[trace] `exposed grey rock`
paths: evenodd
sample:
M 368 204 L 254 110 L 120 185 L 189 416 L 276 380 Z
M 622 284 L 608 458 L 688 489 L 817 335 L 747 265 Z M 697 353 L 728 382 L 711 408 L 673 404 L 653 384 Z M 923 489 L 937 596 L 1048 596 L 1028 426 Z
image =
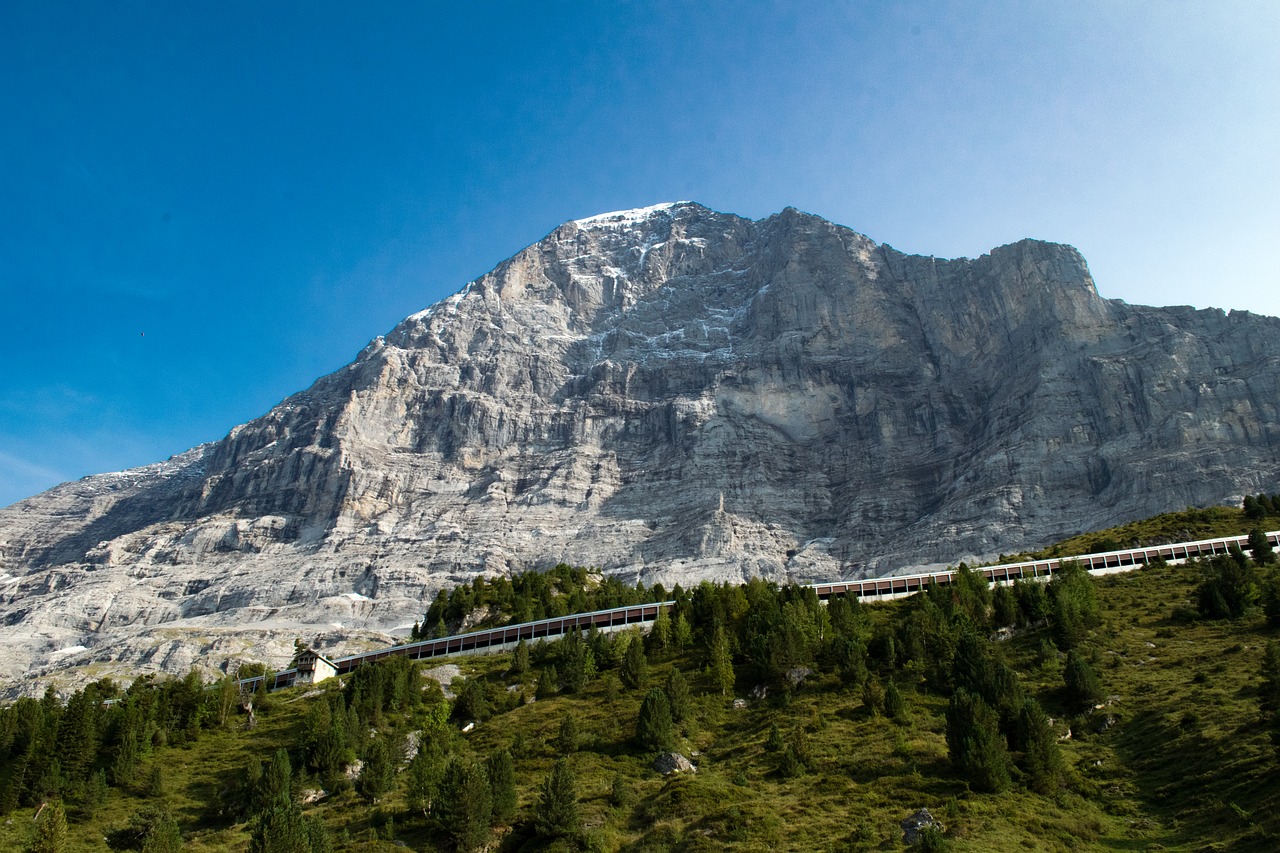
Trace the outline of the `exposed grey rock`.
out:
M 1068 246 L 1025 240 L 971 260 L 909 256 L 832 223 L 791 209 L 756 222 L 685 203 L 567 223 L 451 297 L 377 338 L 350 364 L 221 439 L 155 465 L 68 483 L 0 511 L 0 687 L 38 692 L 49 678 L 204 667 L 210 675 L 235 656 L 286 666 L 294 638 L 326 634 L 336 655 L 405 631 L 441 586 L 568 561 L 668 585 L 761 576 L 802 581 L 876 574 L 1016 551 L 1081 531 L 1184 506 L 1234 501 L 1280 480 L 1280 320 L 1238 312 L 1133 306 L 1099 298 L 1082 257 Z
M 664 775 L 686 772 L 696 773 L 697 768 L 689 759 L 680 753 L 667 752 L 658 756 L 653 763 L 654 770 Z
M 786 677 L 792 687 L 798 687 L 806 680 L 808 676 L 813 674 L 813 669 L 806 667 L 794 667 L 787 670 Z
M 945 832 L 945 827 L 933 817 L 927 808 L 921 808 L 900 823 L 904 833 L 903 840 L 906 844 L 911 845 L 919 843 L 923 831 L 927 828 L 934 828 L 939 832 Z

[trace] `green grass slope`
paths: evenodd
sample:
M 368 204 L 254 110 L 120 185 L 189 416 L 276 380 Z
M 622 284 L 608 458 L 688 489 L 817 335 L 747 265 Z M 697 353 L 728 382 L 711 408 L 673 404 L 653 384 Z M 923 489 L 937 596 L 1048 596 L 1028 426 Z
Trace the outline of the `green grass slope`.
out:
M 647 667 L 632 688 L 623 646 L 644 642 L 638 635 L 592 640 L 600 650 L 571 692 L 555 689 L 549 667 L 558 665 L 561 680 L 574 659 L 561 643 L 534 649 L 528 670 L 514 675 L 512 654 L 461 659 L 452 703 L 412 681 L 413 697 L 393 696 L 373 679 L 281 691 L 259 706 L 253 729 L 239 711 L 217 725 L 209 714 L 179 730 L 154 723 L 138 766 L 127 782 L 109 785 L 98 803 L 65 782 L 59 792 L 15 802 L 0 820 L 0 850 L 23 850 L 34 838 L 37 801 L 65 799 L 69 825 L 65 851 L 144 849 L 145 835 L 126 831 L 149 809 L 163 808 L 175 818 L 187 851 L 249 850 L 256 822 L 242 803 L 250 768 L 287 749 L 294 771 L 292 797 L 329 785 L 329 794 L 301 811 L 325 824 L 332 850 L 451 850 L 441 825 L 442 769 L 452 759 L 479 762 L 504 749 L 514 756 L 518 810 L 484 835 L 488 849 L 827 851 L 903 849 L 901 820 L 924 806 L 947 828 L 934 847 L 960 851 L 1280 850 L 1280 765 L 1264 703 L 1264 650 L 1277 635 L 1257 605 L 1237 619 L 1189 620 L 1208 568 L 1158 566 L 1089 581 L 1097 600 L 1097 620 L 1071 643 L 1101 676 L 1100 707 L 1083 710 L 1068 696 L 1054 621 L 1015 619 L 1011 628 L 982 627 L 984 654 L 1014 672 L 1018 691 L 1037 700 L 1049 715 L 1065 767 L 1055 791 L 1036 794 L 1016 750 L 1011 759 L 1012 785 L 998 793 L 985 793 L 949 756 L 946 719 L 954 661 L 936 661 L 907 650 L 924 606 L 921 599 L 862 606 L 850 634 L 865 653 L 866 679 L 848 675 L 822 637 L 812 641 L 811 674 L 797 687 L 761 676 L 752 661 L 779 649 L 735 649 L 735 690 L 723 695 L 707 644 L 650 646 Z M 411 764 L 397 771 L 389 789 L 374 799 L 309 767 L 321 705 L 341 696 L 359 722 L 346 757 L 368 756 L 378 737 L 399 748 L 405 735 L 425 730 L 422 766 L 432 803 L 424 809 Z M 675 728 L 675 747 L 698 764 L 697 773 L 663 777 L 651 768 L 654 751 L 635 742 L 637 717 L 647 691 L 664 687 L 673 668 L 684 674 L 691 691 L 690 711 Z M 581 823 L 566 837 L 538 836 L 542 785 L 562 757 L 572 770 Z M 23 766 L 13 751 L 23 726 L 12 707 L 0 713 L 1 791 L 13 785 Z M 1001 610 L 1000 595 L 971 602 L 938 599 L 962 632 Z M 110 769 L 121 725 L 106 709 L 101 714 L 93 763 Z M 50 710 L 51 753 L 70 761 L 70 712 Z M 877 691 L 893 683 L 906 707 L 893 719 Z M 756 608 L 723 617 L 749 633 Z M 771 686 L 769 696 L 734 705 L 762 680 Z M 1270 582 L 1267 569 L 1257 569 L 1249 601 Z M 779 624 L 802 606 L 783 604 Z M 833 637 L 842 629 L 818 616 Z

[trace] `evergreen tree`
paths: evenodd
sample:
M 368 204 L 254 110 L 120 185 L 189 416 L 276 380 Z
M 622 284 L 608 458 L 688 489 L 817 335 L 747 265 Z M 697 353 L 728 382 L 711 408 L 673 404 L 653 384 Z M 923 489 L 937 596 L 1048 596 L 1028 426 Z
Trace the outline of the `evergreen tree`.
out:
M 899 691 L 894 680 L 889 678 L 884 693 L 884 707 L 886 715 L 896 723 L 905 723 L 909 719 L 905 700 Z
M 304 828 L 309 849 L 303 853 L 333 853 L 333 845 L 327 829 L 320 817 L 304 816 Z
M 1022 754 L 1020 765 L 1027 775 L 1029 787 L 1037 793 L 1049 795 L 1056 793 L 1060 786 L 1064 770 L 1064 765 L 1057 742 L 1045 713 L 1033 698 L 1025 698 L 1020 708 L 1016 725 L 1018 747 Z
M 617 771 L 614 775 L 611 784 L 609 800 L 611 806 L 615 808 L 623 808 L 631 804 L 634 799 L 634 793 L 625 777 L 621 771 Z
M 548 665 L 541 669 L 535 690 L 535 694 L 538 699 L 544 699 L 554 695 L 557 691 L 557 675 L 555 665 Z
M 1019 611 L 1018 604 L 1012 588 L 1006 584 L 1000 584 L 994 587 L 992 607 L 993 611 L 993 624 L 998 627 L 1013 627 L 1017 622 Z
M 663 751 L 672 749 L 675 742 L 675 735 L 669 704 L 664 691 L 651 687 L 641 704 L 636 727 L 636 739 L 641 748 L 648 751 Z
M 1069 704 L 1080 710 L 1088 709 L 1103 698 L 1103 691 L 1100 679 L 1096 671 L 1086 658 L 1076 648 L 1068 652 L 1066 665 L 1064 671 L 1064 680 L 1066 688 L 1066 698 Z
M 1214 557 L 1202 566 L 1203 579 L 1197 590 L 1197 600 L 1199 612 L 1206 617 L 1213 619 L 1240 618 L 1256 602 L 1258 595 L 1256 574 L 1250 562 L 1239 548 L 1232 546 L 1229 555 Z
M 517 806 L 517 792 L 514 765 L 511 753 L 503 748 L 490 756 L 486 764 L 492 800 L 492 821 L 497 824 L 509 824 L 515 815 Z
M 362 797 L 371 802 L 375 802 L 391 789 L 394 783 L 395 765 L 387 739 L 381 735 L 372 740 L 369 744 L 357 784 L 357 790 Z
M 530 662 L 529 648 L 527 642 L 522 638 L 518 643 L 513 655 L 513 660 L 511 669 L 511 673 L 515 675 L 522 675 L 529 670 Z
M 807 770 L 804 763 L 797 754 L 792 746 L 789 744 L 784 747 L 779 758 L 778 773 L 783 778 L 795 778 L 803 775 Z
M 466 680 L 459 694 L 453 710 L 453 717 L 460 722 L 467 722 L 474 721 L 481 722 L 489 718 L 490 710 L 490 705 L 485 684 L 478 678 L 471 678 Z
M 1262 585 L 1261 593 L 1262 605 L 1268 626 L 1272 628 L 1280 627 L 1280 573 L 1273 569 Z
M 664 655 L 671 649 L 673 642 L 672 636 L 673 632 L 671 616 L 667 608 L 662 608 L 655 619 L 646 638 L 646 646 L 650 654 L 658 656 Z
M 444 771 L 433 811 L 436 827 L 453 849 L 462 853 L 481 847 L 488 837 L 492 813 L 492 802 L 487 773 L 472 763 L 459 757 L 450 760 Z
M 859 687 L 864 684 L 868 676 L 866 645 L 857 636 L 839 636 L 832 643 L 832 653 L 836 671 L 843 682 L 853 687 Z
M 673 666 L 669 671 L 665 689 L 673 722 L 678 723 L 683 722 L 689 714 L 691 698 L 687 681 L 678 667 Z
M 769 752 L 780 752 L 786 747 L 779 727 L 775 721 L 770 726 L 764 746 L 765 750 Z
M 622 683 L 628 688 L 633 690 L 638 689 L 644 684 L 647 678 L 647 660 L 642 642 L 634 637 L 627 647 L 619 673 Z
M 291 800 L 287 802 L 272 800 L 259 812 L 253 822 L 248 853 L 310 853 L 310 842 L 308 828 L 299 806 Z
M 562 716 L 558 734 L 557 745 L 560 755 L 569 755 L 577 751 L 580 739 L 580 734 L 575 715 L 570 710 Z
M 142 853 L 181 853 L 184 848 L 182 836 L 178 826 L 170 813 L 165 809 L 158 813 L 156 820 L 150 826 L 141 849 Z
M 229 675 L 219 680 L 217 696 L 217 717 L 219 726 L 226 726 L 233 716 L 238 705 L 240 697 L 239 685 L 234 678 Z
M 278 748 L 263 771 L 254 796 L 253 811 L 260 812 L 278 806 L 282 806 L 292 803 L 292 770 L 287 751 L 283 748 Z
M 1253 527 L 1248 535 L 1248 542 L 1250 553 L 1256 565 L 1261 567 L 1269 565 L 1275 562 L 1276 558 L 1273 547 L 1264 531 L 1259 527 Z
M 18 807 L 26 780 L 26 772 L 29 764 L 30 754 L 30 748 L 17 758 L 17 760 L 12 762 L 8 778 L 0 792 L 0 815 L 8 815 Z
M 562 684 L 565 691 L 569 693 L 581 692 L 596 673 L 594 654 L 589 643 L 585 641 L 579 631 L 575 630 L 563 640 L 565 648 L 564 661 L 564 673 Z
M 1261 520 L 1265 518 L 1267 514 L 1265 508 L 1260 504 L 1255 496 L 1250 495 L 1246 495 L 1243 500 L 1243 512 L 1247 519 L 1254 520 Z
M 722 626 L 717 625 L 713 635 L 710 651 L 710 669 L 713 683 L 720 689 L 722 695 L 728 695 L 732 692 L 735 681 L 735 677 L 727 634 Z
M 884 689 L 879 679 L 870 676 L 864 685 L 862 693 L 862 703 L 873 716 L 879 716 L 884 710 Z
M 1006 743 L 999 730 L 999 721 L 996 713 L 978 697 L 962 688 L 956 690 L 951 699 L 946 714 L 946 736 L 950 758 L 955 768 L 975 790 L 993 793 L 1006 789 L 1010 783 L 1008 767 L 1009 759 Z
M 998 692 L 996 668 L 990 652 L 989 644 L 970 629 L 959 636 L 952 668 L 954 688 L 962 688 L 982 698 L 990 705 L 994 705 Z
M 411 760 L 407 773 L 406 803 L 410 812 L 426 816 L 431 807 L 441 780 L 441 766 L 437 763 L 435 754 L 423 744 L 416 756 Z
M 37 817 L 35 835 L 26 849 L 27 853 L 65 853 L 69 848 L 66 818 L 62 802 L 53 799 Z
M 1261 672 L 1262 677 L 1261 694 L 1261 705 L 1264 710 L 1271 711 L 1280 710 L 1280 643 L 1273 639 L 1266 644 Z
M 538 809 L 534 821 L 534 829 L 537 836 L 543 839 L 570 838 L 581 832 L 581 824 L 576 789 L 576 779 L 567 758 L 561 758 L 555 765 L 542 786 Z
M 693 630 L 688 620 L 683 613 L 679 613 L 674 620 L 672 632 L 673 649 L 677 655 L 682 654 L 693 645 Z
M 1050 620 L 1054 639 L 1060 649 L 1069 649 L 1083 642 L 1091 629 L 1101 624 L 1094 586 L 1090 577 L 1077 561 L 1063 561 L 1058 572 L 1049 584 Z
M 1022 624 L 1027 625 L 1036 625 L 1050 617 L 1051 611 L 1045 584 L 1036 579 L 1020 579 L 1014 583 L 1013 589 L 1017 603 Z
M 163 766 L 158 759 L 153 759 L 147 778 L 146 791 L 148 797 L 159 800 L 167 796 L 168 792 L 167 776 Z
M 75 692 L 68 701 L 58 725 L 56 751 L 62 772 L 70 784 L 76 785 L 86 780 L 97 752 L 97 737 L 95 713 L 101 702 L 96 690 L 85 689 Z

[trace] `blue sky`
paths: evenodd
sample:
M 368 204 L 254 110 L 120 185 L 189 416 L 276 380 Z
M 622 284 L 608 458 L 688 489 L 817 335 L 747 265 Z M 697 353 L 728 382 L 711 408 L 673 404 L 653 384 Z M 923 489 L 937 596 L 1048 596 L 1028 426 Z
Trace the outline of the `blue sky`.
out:
M 571 218 L 683 198 L 756 219 L 795 205 L 905 251 L 968 257 L 1026 236 L 1074 244 L 1087 256 L 1102 295 L 1145 304 L 1195 304 L 1280 315 L 1280 276 L 1274 259 L 1280 228 L 1280 9 L 1276 2 L 700 3 L 592 2 L 465 3 L 218 2 L 4 3 L 0 12 L 0 506 L 85 474 L 145 464 L 213 439 L 353 358 L 365 343 Z

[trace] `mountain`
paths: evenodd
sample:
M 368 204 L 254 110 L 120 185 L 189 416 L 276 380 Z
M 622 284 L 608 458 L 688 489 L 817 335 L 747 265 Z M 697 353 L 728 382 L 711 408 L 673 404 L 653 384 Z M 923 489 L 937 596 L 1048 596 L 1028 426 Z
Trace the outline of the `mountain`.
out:
M 77 667 L 178 670 L 243 657 L 287 658 L 295 635 L 350 647 L 412 623 L 438 588 L 475 577 L 570 562 L 669 584 L 753 576 L 807 580 L 872 574 L 1032 547 L 1084 530 L 1176 508 L 1230 501 L 1274 483 L 1280 474 L 1280 320 L 1242 312 L 1144 307 L 1100 298 L 1081 255 L 1071 247 L 1026 239 L 971 260 L 912 256 L 794 208 L 756 222 L 684 202 L 570 221 L 444 301 L 405 320 L 339 370 L 222 439 L 156 465 L 70 482 L 0 511 L 0 679 L 29 688 L 41 675 Z

